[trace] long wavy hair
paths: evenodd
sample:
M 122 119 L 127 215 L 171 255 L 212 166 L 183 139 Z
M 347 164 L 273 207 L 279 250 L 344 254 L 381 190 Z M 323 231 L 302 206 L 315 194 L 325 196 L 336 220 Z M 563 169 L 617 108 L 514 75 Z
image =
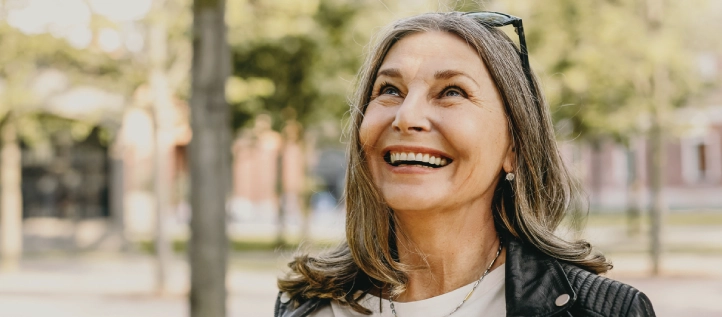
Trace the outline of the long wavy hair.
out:
M 580 206 L 578 187 L 562 162 L 548 108 L 540 89 L 532 90 L 523 71 L 516 46 L 502 31 L 482 24 L 457 12 L 424 14 L 400 20 L 382 32 L 368 54 L 357 78 L 357 89 L 351 100 L 351 120 L 348 133 L 349 137 L 345 194 L 346 212 L 346 240 L 335 249 L 317 256 L 299 255 L 289 265 L 292 271 L 278 282 L 279 289 L 289 295 L 294 305 L 311 298 L 333 299 L 361 313 L 371 314 L 357 302 L 370 292 L 388 287 L 395 295 L 404 291 L 410 268 L 399 262 L 396 247 L 395 217 L 374 184 L 359 137 L 359 131 L 377 73 L 389 49 L 402 38 L 412 33 L 439 31 L 454 34 L 465 40 L 484 62 L 502 97 L 516 156 L 515 178 L 514 182 L 500 181 L 504 176 L 501 170 L 492 204 L 495 226 L 499 233 L 531 244 L 544 253 L 559 260 L 573 264 L 595 273 L 604 273 L 612 267 L 602 254 L 593 251 L 589 243 L 582 240 L 569 241 L 555 235 L 555 231 L 567 213 Z M 534 78 L 534 86 L 540 87 Z

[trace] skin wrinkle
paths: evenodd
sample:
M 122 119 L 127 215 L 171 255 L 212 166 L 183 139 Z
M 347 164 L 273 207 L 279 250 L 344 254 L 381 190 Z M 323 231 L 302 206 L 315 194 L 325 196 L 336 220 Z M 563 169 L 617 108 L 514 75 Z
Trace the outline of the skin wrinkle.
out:
M 368 158 L 367 162 L 376 186 L 399 220 L 398 227 L 405 235 L 399 249 L 400 262 L 424 269 L 409 272 L 407 290 L 397 300 L 402 301 L 424 299 L 445 293 L 478 279 L 498 245 L 491 215 L 491 197 L 502 169 L 511 170 L 511 145 L 501 98 L 482 61 L 462 39 L 447 33 L 429 32 L 410 35 L 400 40 L 389 52 L 376 77 L 373 94 L 360 129 L 360 141 Z M 449 153 L 454 160 L 448 166 L 420 175 L 396 175 L 388 171 L 381 151 L 387 144 L 407 144 L 427 146 Z M 461 249 L 447 248 L 460 240 L 465 247 Z M 458 85 L 462 92 L 455 88 L 447 88 L 449 84 Z M 392 90 L 381 83 L 397 87 Z M 502 258 L 495 266 L 504 264 Z M 485 255 L 477 258 L 471 254 Z M 437 43 L 433 47 L 426 43 Z
M 410 286 L 410 277 L 419 267 L 398 261 L 397 255 L 403 247 L 411 254 L 423 254 L 419 244 L 408 243 L 412 234 L 398 228 L 402 218 L 389 208 L 389 204 L 373 180 L 373 173 L 367 166 L 380 158 L 368 151 L 374 148 L 362 137 L 361 124 L 371 118 L 366 115 L 373 97 L 377 73 L 392 49 L 403 39 L 416 34 L 435 32 L 447 32 L 459 38 L 487 65 L 492 85 L 498 89 L 507 118 L 505 124 L 511 139 L 508 145 L 514 144 L 515 178 L 512 184 L 502 180 L 504 172 L 495 175 L 499 185 L 491 191 L 494 223 L 500 234 L 530 245 L 552 257 L 595 273 L 604 273 L 612 267 L 601 253 L 593 252 L 590 245 L 582 240 L 566 241 L 554 235 L 555 228 L 569 211 L 579 207 L 579 187 L 563 165 L 555 139 L 551 118 L 541 90 L 532 92 L 521 66 L 518 52 L 509 39 L 501 30 L 483 26 L 473 19 L 458 12 L 425 14 L 401 20 L 387 27 L 369 48 L 368 55 L 358 75 L 357 89 L 351 99 L 350 121 L 347 126 L 348 148 L 345 199 L 347 211 L 346 240 L 335 250 L 312 257 L 304 256 L 298 257 L 290 264 L 291 272 L 278 281 L 279 289 L 288 294 L 295 306 L 312 297 L 332 298 L 341 305 L 349 305 L 352 311 L 370 315 L 370 310 L 359 305 L 358 298 L 340 298 L 333 294 L 344 294 L 351 288 L 370 291 L 374 294 L 397 295 L 405 293 Z M 444 122 L 453 122 L 453 114 L 435 113 Z M 485 106 L 482 99 L 470 94 L 470 100 Z M 324 281 L 323 286 L 310 286 L 312 280 Z M 481 250 L 472 258 L 481 258 L 485 251 Z M 534 76 L 532 70 L 532 80 L 537 87 L 541 87 Z M 479 109 L 486 115 L 494 115 L 487 109 Z M 421 257 L 427 263 L 434 259 Z
M 473 77 L 467 74 L 462 71 L 448 70 L 444 70 L 446 71 L 439 71 L 435 72 L 434 77 L 435 79 L 440 80 L 449 80 L 455 77 L 459 76 L 463 76 L 471 80 L 478 86 L 480 86 L 479 85 Z

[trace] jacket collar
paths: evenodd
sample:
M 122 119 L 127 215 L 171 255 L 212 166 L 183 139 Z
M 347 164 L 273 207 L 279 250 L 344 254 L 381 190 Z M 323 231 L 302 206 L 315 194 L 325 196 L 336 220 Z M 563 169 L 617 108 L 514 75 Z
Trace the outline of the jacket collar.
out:
M 507 245 L 505 272 L 506 276 L 505 289 L 507 317 L 531 317 L 554 316 L 568 310 L 573 304 L 576 299 L 576 295 L 560 263 L 555 259 L 542 253 L 535 247 L 529 243 L 525 243 L 507 236 Z M 569 295 L 569 300 L 560 306 L 557 305 L 557 299 L 565 294 Z

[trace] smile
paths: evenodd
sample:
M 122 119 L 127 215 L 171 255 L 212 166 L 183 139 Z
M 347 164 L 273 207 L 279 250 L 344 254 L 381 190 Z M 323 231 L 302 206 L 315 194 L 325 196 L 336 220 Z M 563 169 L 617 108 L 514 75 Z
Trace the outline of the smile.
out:
M 432 168 L 438 168 L 443 167 L 451 163 L 451 159 L 426 153 L 403 152 L 389 151 L 384 156 L 384 160 L 389 164 L 393 166 L 418 166 Z

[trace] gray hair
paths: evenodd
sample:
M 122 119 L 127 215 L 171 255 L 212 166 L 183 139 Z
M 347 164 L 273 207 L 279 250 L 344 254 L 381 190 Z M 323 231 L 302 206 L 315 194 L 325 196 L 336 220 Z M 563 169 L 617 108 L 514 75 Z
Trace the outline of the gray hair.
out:
M 406 35 L 423 32 L 440 31 L 454 34 L 465 40 L 478 54 L 486 66 L 502 98 L 516 157 L 515 182 L 502 181 L 504 174 L 500 176 L 492 203 L 492 209 L 497 230 L 500 234 L 530 243 L 543 252 L 559 260 L 574 264 L 595 273 L 604 273 L 612 267 L 602 254 L 593 251 L 589 243 L 582 240 L 568 241 L 557 236 L 554 232 L 568 212 L 580 206 L 578 187 L 564 165 L 559 152 L 549 111 L 540 89 L 533 92 L 523 71 L 517 49 L 511 40 L 500 30 L 486 26 L 458 12 L 424 14 L 400 20 L 381 33 L 376 44 L 372 47 L 359 73 L 357 89 L 351 101 L 351 122 L 349 126 L 348 163 L 345 197 L 347 214 L 346 227 L 346 240 L 337 249 L 315 257 L 305 255 L 297 256 L 289 265 L 291 273 L 278 281 L 280 290 L 289 294 L 296 304 L 310 298 L 326 298 L 336 300 L 359 312 L 371 314 L 357 302 L 369 292 L 389 286 L 394 294 L 402 292 L 408 280 L 407 273 L 410 269 L 399 262 L 396 250 L 393 212 L 385 203 L 373 182 L 359 138 L 359 131 L 377 73 L 387 53 L 393 45 Z M 534 86 L 539 86 L 534 78 Z

